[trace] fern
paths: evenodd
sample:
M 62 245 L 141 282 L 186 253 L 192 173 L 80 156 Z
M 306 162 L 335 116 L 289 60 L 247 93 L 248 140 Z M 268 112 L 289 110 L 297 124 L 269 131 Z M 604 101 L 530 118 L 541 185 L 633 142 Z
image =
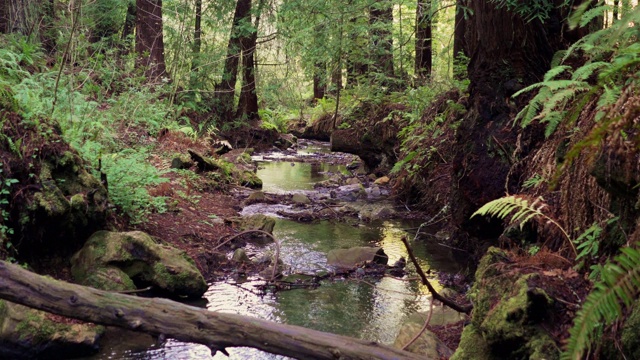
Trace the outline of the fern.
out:
M 563 234 L 568 241 L 574 253 L 577 254 L 575 247 L 566 231 L 553 219 L 541 211 L 547 206 L 543 198 L 539 197 L 533 201 L 529 201 L 529 199 L 522 196 L 510 195 L 488 202 L 470 216 L 473 217 L 477 215 L 483 216 L 485 215 L 494 216 L 500 219 L 505 219 L 510 215 L 509 223 L 514 224 L 519 224 L 521 229 L 526 222 L 536 217 L 540 218 L 557 227 Z
M 585 353 L 589 350 L 594 338 L 594 332 L 602 323 L 609 324 L 622 316 L 623 309 L 631 306 L 640 288 L 640 252 L 634 248 L 622 248 L 622 253 L 615 258 L 613 262 L 607 263 L 601 270 L 601 281 L 595 284 L 594 289 L 586 299 L 581 309 L 577 314 L 573 327 L 570 331 L 570 336 L 566 351 L 562 355 L 562 359 L 572 360 L 577 359 L 582 359 Z M 640 242 L 635 244 L 640 247 Z

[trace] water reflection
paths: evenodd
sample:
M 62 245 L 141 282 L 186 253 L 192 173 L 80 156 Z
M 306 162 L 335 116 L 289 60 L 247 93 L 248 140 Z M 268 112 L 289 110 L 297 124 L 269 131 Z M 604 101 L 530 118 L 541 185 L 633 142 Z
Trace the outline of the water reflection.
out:
M 328 179 L 334 173 L 342 173 L 346 171 L 346 167 L 342 165 L 333 165 L 325 163 L 307 163 L 280 161 L 272 162 L 259 162 L 258 165 L 257 175 L 263 180 L 263 192 L 281 193 L 296 190 L 312 190 L 315 183 Z

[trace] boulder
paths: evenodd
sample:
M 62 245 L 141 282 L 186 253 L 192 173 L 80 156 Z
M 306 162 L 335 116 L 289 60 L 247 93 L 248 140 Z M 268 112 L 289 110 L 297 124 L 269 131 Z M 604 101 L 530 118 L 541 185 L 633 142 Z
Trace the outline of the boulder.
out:
M 79 247 L 89 235 L 104 226 L 108 209 L 107 191 L 101 182 L 91 174 L 82 159 L 74 151 L 67 151 L 55 159 L 49 158 L 42 161 L 39 177 L 41 186 L 33 195 L 32 201 L 24 201 L 24 206 L 21 205 L 19 218 L 22 223 L 8 226 L 17 231 L 16 236 L 24 240 L 17 242 L 20 255 L 29 256 L 35 256 L 54 253 L 65 253 Z
M 257 214 L 249 216 L 243 217 L 240 225 L 241 231 L 254 230 L 259 230 L 264 231 L 270 234 L 272 233 L 275 226 L 275 219 L 262 214 Z
M 474 305 L 471 325 L 464 328 L 461 342 L 452 359 L 502 359 L 507 353 L 510 358 L 545 359 L 557 359 L 560 351 L 554 340 L 542 325 L 542 321 L 550 316 L 553 300 L 543 289 L 533 284 L 543 284 L 537 273 L 524 274 L 514 271 L 502 272 L 500 267 L 494 265 L 508 258 L 505 252 L 492 246 L 481 260 L 475 275 L 475 283 L 468 294 Z M 477 353 L 483 349 L 490 349 L 483 353 L 481 358 Z
M 361 184 L 357 184 L 353 185 L 346 185 L 338 187 L 334 192 L 335 196 L 331 196 L 339 200 L 346 201 L 355 201 L 361 198 L 366 198 L 367 196 L 365 189 Z
M 187 297 L 194 298 L 201 297 L 207 289 L 207 285 L 202 275 L 197 268 L 194 261 L 185 252 L 168 245 L 159 243 L 145 233 L 139 231 L 121 232 L 98 231 L 86 242 L 85 246 L 72 257 L 72 275 L 77 282 L 85 285 L 107 290 L 131 290 L 137 287 L 151 286 L 153 290 L 165 294 L 170 297 Z
M 311 201 L 306 195 L 297 193 L 295 195 L 294 193 L 291 199 L 293 203 L 301 205 L 306 205 L 311 203 Z
M 386 185 L 388 184 L 390 180 L 388 176 L 382 176 L 374 181 L 374 184 L 379 185 Z
M 246 263 L 250 263 L 251 261 L 248 256 L 244 248 L 239 248 L 234 251 L 231 261 L 239 264 Z
M 98 351 L 98 341 L 104 332 L 104 328 L 93 324 L 83 323 L 67 319 L 0 299 L 0 358 L 5 359 L 63 359 L 88 356 Z
M 453 353 L 435 334 L 428 330 L 425 330 L 406 350 L 413 353 L 424 355 L 425 359 L 436 359 L 449 358 Z M 410 321 L 402 325 L 402 326 L 394 342 L 394 346 L 398 348 L 402 348 L 414 338 L 422 329 L 424 322 L 420 323 L 418 322 Z
M 339 268 L 353 268 L 366 261 L 370 261 L 374 263 L 386 265 L 388 262 L 388 257 L 381 247 L 354 247 L 347 249 L 335 249 L 330 251 L 327 255 L 327 261 L 329 265 Z
M 254 191 L 254 192 L 250 194 L 248 198 L 246 200 L 246 204 L 250 205 L 251 204 L 262 202 L 266 201 L 266 196 L 264 192 L 262 191 Z

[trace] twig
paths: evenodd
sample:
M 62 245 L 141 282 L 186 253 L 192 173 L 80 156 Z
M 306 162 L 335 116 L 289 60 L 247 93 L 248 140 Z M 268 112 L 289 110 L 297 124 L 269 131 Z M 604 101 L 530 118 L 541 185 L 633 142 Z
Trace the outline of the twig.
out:
M 455 310 L 466 314 L 470 314 L 473 306 L 462 306 L 447 298 L 439 294 L 433 287 L 427 278 L 424 272 L 418 263 L 412 250 L 412 249 L 407 240 L 406 237 L 402 237 L 401 241 L 402 240 L 405 246 L 409 256 L 416 269 L 417 272 L 421 279 L 423 284 L 427 287 L 429 291 L 432 295 L 434 299 L 440 301 L 445 305 Z
M 423 326 L 419 332 L 406 344 L 400 349 L 404 351 L 420 337 L 424 332 L 427 328 L 430 322 L 433 312 L 433 300 L 430 304 L 430 308 L 429 311 L 428 316 Z

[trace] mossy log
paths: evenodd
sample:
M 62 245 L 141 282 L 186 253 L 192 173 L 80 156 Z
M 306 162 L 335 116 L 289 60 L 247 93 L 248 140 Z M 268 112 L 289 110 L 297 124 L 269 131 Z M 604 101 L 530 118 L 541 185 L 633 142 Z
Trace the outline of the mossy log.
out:
M 159 298 L 144 298 L 104 291 L 51 279 L 28 271 L 16 265 L 0 261 L 0 298 L 41 310 L 94 323 L 125 328 L 158 336 L 162 335 L 182 341 L 204 344 L 215 352 L 220 351 L 226 353 L 225 348 L 239 346 L 256 348 L 268 352 L 296 358 L 315 359 L 424 359 L 424 357 L 365 340 L 356 339 L 239 315 L 214 312 Z

